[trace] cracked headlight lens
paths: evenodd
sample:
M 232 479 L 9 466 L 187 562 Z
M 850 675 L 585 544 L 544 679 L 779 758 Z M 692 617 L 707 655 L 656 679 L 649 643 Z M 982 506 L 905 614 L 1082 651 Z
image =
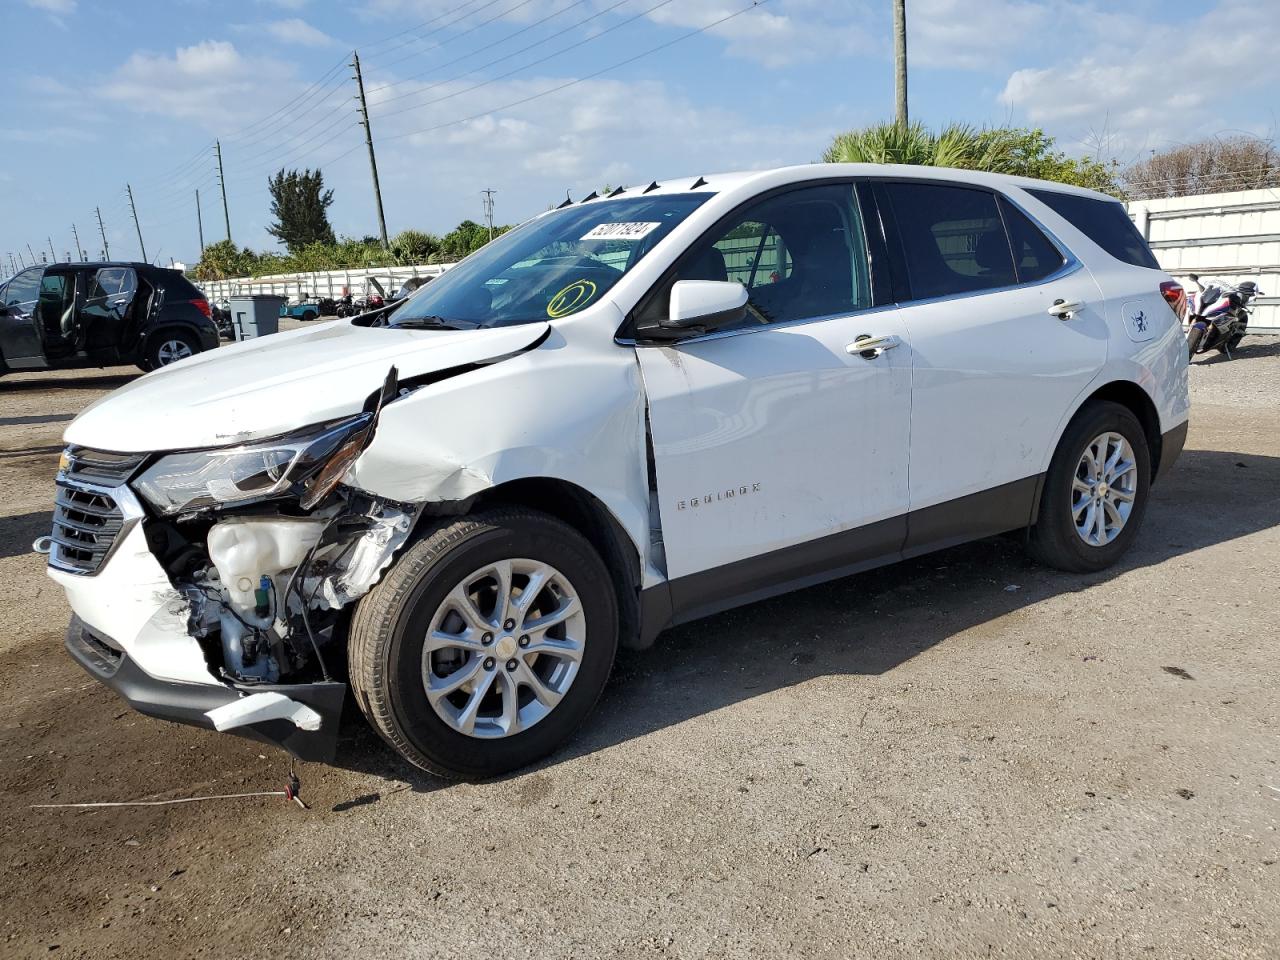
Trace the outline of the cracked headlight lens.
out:
M 373 415 L 366 413 L 342 421 L 314 426 L 290 435 L 236 447 L 173 454 L 162 457 L 132 483 L 135 490 L 162 514 L 188 513 L 206 508 L 268 499 L 289 494 L 322 469 L 347 441 L 368 428 Z

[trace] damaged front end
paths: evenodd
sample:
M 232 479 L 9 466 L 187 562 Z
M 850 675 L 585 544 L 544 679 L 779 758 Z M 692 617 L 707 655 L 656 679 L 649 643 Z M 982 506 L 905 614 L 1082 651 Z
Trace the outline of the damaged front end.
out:
M 160 455 L 140 464 L 115 487 L 104 487 L 85 479 L 82 467 L 96 463 L 93 452 L 71 450 L 59 474 L 59 507 L 49 549 L 51 575 L 65 585 L 75 613 L 66 642 L 71 654 L 87 669 L 145 714 L 248 735 L 274 743 L 305 759 L 331 759 L 345 691 L 345 631 L 351 605 L 375 585 L 413 530 L 422 506 L 378 498 L 340 483 L 372 439 L 383 404 L 397 395 L 395 368 L 359 415 L 243 446 Z M 134 505 L 126 524 L 104 526 L 119 540 L 91 570 L 77 565 L 78 536 L 109 504 L 128 501 Z M 122 597 L 113 609 L 110 594 L 135 587 L 150 594 L 153 608 L 139 630 L 118 613 L 126 605 L 143 606 L 142 596 Z

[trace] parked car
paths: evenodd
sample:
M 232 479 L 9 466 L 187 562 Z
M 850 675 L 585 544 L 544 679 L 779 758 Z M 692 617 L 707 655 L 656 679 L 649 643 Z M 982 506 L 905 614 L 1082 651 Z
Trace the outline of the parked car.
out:
M 52 537 L 39 543 L 74 612 L 66 643 L 73 657 L 145 713 L 257 737 L 312 759 L 331 756 L 346 686 L 373 727 L 410 762 L 451 777 L 489 777 L 538 760 L 570 737 L 600 697 L 619 646 L 645 648 L 662 629 L 759 599 L 981 537 L 1022 529 L 1036 558 L 1065 572 L 1101 571 L 1135 543 L 1153 482 L 1179 457 L 1188 423 L 1187 353 L 1174 307 L 1182 296 L 1114 199 L 1066 185 L 957 170 L 869 165 L 819 165 L 655 183 L 551 210 L 494 240 L 392 311 L 227 348 L 126 388 L 87 409 L 68 428 Z
M 304 298 L 295 303 L 285 303 L 281 305 L 280 316 L 294 318 L 304 321 L 312 321 L 318 319 L 322 312 L 320 302 L 313 298 Z
M 178 271 L 143 263 L 101 262 L 97 263 L 57 263 L 29 268 L 13 276 L 0 290 L 0 371 L 78 368 L 136 364 L 146 371 L 218 347 L 218 332 L 208 300 Z

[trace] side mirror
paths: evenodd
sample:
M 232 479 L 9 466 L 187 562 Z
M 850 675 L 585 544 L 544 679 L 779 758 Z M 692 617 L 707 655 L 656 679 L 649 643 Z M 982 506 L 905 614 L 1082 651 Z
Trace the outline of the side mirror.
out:
M 675 283 L 671 289 L 668 316 L 658 321 L 658 326 L 637 331 L 645 338 L 657 340 L 670 340 L 699 335 L 739 322 L 746 317 L 748 294 L 742 283 L 725 281 L 683 280 Z

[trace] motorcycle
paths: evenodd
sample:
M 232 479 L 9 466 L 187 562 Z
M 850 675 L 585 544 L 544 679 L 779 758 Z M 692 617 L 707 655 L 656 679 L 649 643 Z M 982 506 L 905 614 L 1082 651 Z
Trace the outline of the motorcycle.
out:
M 1247 332 L 1249 317 L 1248 304 L 1261 293 L 1254 281 L 1244 281 L 1237 285 L 1225 283 L 1203 285 L 1195 273 L 1188 277 L 1194 286 L 1188 304 L 1188 320 L 1187 341 L 1189 358 L 1216 348 L 1232 360 L 1231 351 L 1237 347 Z
M 355 316 L 357 312 L 351 293 L 346 293 L 336 301 L 336 316 L 343 318 Z

